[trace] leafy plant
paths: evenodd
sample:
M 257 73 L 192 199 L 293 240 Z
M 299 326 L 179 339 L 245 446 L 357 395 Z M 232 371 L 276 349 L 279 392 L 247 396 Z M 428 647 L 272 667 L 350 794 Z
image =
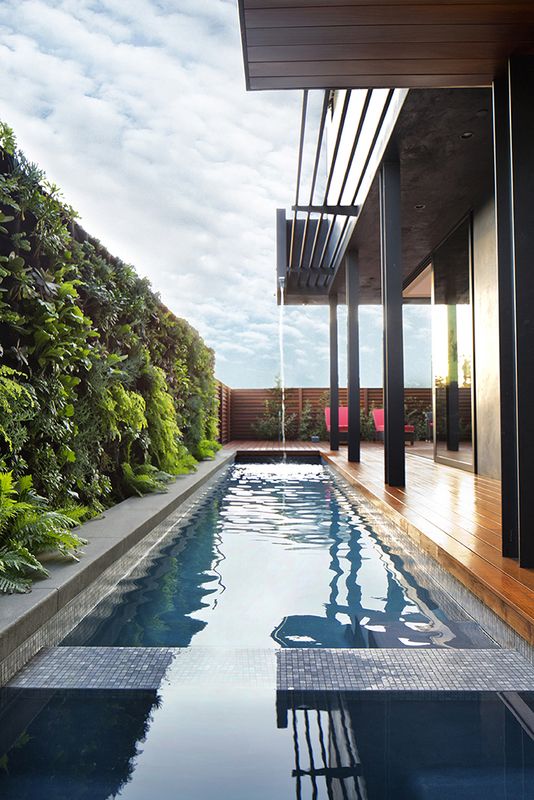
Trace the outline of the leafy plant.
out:
M 136 494 L 139 496 L 146 494 L 157 492 L 167 492 L 166 484 L 172 481 L 173 476 L 160 470 L 149 464 L 141 465 L 133 468 L 125 462 L 122 466 L 124 481 L 129 494 Z
M 36 493 L 30 476 L 25 476 L 15 481 L 11 472 L 0 473 L 0 592 L 8 593 L 29 591 L 32 579 L 48 575 L 47 570 L 38 559 L 39 555 L 45 552 L 77 560 L 79 550 L 86 542 L 71 530 L 76 525 L 71 517 L 50 508 L 46 499 Z
M 305 402 L 301 412 L 300 419 L 298 438 L 303 441 L 309 440 L 312 435 L 315 435 L 318 427 L 315 414 L 311 402 Z
M 195 447 L 193 451 L 194 457 L 199 460 L 210 459 L 214 458 L 215 454 L 221 449 L 221 444 L 213 440 L 203 439 Z
M 265 400 L 263 415 L 253 424 L 253 428 L 256 434 L 260 439 L 273 440 L 280 440 L 282 433 L 281 429 L 282 409 L 282 391 L 280 381 L 281 380 L 277 379 L 275 386 L 269 390 L 269 397 Z M 285 412 L 285 433 L 286 439 L 295 439 L 297 435 L 297 414 Z
M 125 495 L 123 463 L 133 469 L 150 462 L 161 471 L 176 475 L 194 470 L 197 458 L 212 457 L 217 431 L 217 396 L 213 372 L 214 355 L 187 321 L 176 318 L 131 266 L 110 255 L 98 241 L 88 236 L 77 224 L 76 215 L 38 167 L 28 162 L 18 149 L 11 129 L 0 123 L 0 350 L 4 364 L 0 372 L 0 469 L 11 470 L 15 476 L 32 473 L 37 489 L 57 507 L 85 504 L 97 512 Z

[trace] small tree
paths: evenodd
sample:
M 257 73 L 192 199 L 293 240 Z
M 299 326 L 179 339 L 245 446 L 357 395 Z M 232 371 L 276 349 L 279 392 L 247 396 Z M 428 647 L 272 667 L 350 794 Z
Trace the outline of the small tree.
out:
M 313 407 L 310 401 L 306 401 L 302 409 L 300 418 L 299 433 L 298 435 L 300 440 L 306 441 L 311 438 L 312 435 L 315 435 L 317 428 L 316 419 L 316 415 L 314 414 Z
M 269 390 L 269 396 L 265 401 L 263 414 L 252 426 L 255 433 L 260 439 L 271 440 L 282 440 L 282 391 L 280 378 L 277 378 L 274 387 Z M 285 413 L 285 433 L 286 439 L 295 439 L 297 435 L 297 415 Z

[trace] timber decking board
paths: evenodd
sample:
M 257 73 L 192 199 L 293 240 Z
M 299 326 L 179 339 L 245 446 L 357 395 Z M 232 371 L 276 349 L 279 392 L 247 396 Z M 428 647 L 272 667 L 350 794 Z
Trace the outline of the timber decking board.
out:
M 410 453 L 410 447 L 406 448 L 406 488 L 395 488 L 384 484 L 383 449 L 380 443 L 362 442 L 361 464 L 348 463 L 346 447 L 331 453 L 328 443 L 287 442 L 287 451 L 319 451 L 327 463 L 331 463 L 343 477 L 358 488 L 387 515 L 393 518 L 405 532 L 480 599 L 530 643 L 534 645 L 534 570 L 519 567 L 516 560 L 501 557 L 501 541 L 500 482 L 495 480 L 436 463 L 427 458 Z M 281 445 L 275 442 L 233 441 L 228 446 L 235 450 L 258 451 L 280 450 Z

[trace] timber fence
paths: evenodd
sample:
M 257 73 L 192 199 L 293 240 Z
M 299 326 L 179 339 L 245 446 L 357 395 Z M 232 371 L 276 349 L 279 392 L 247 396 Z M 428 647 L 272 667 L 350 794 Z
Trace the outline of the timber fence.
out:
M 223 444 L 232 440 L 249 440 L 259 438 L 254 427 L 263 414 L 266 401 L 272 397 L 272 389 L 265 388 L 257 389 L 233 389 L 219 382 L 219 418 L 220 440 Z M 295 425 L 299 428 L 303 410 L 309 404 L 314 415 L 322 414 L 325 405 L 327 405 L 328 388 L 304 388 L 289 388 L 285 391 L 287 415 L 295 415 L 296 420 Z M 407 414 L 431 407 L 432 401 L 432 392 L 430 388 L 405 388 L 405 404 Z M 367 414 L 374 408 L 383 408 L 383 390 L 379 388 L 361 388 L 360 393 L 360 408 Z M 347 405 L 347 388 L 339 388 L 339 405 Z

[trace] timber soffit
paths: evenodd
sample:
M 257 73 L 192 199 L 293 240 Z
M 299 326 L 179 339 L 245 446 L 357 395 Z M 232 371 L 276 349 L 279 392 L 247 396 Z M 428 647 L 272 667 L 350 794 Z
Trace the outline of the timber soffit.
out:
M 305 89 L 394 87 L 403 88 L 427 88 L 489 86 L 511 53 L 532 53 L 534 42 L 534 4 L 526 0 L 518 2 L 495 0 L 338 0 L 239 0 L 240 16 L 247 89 Z

